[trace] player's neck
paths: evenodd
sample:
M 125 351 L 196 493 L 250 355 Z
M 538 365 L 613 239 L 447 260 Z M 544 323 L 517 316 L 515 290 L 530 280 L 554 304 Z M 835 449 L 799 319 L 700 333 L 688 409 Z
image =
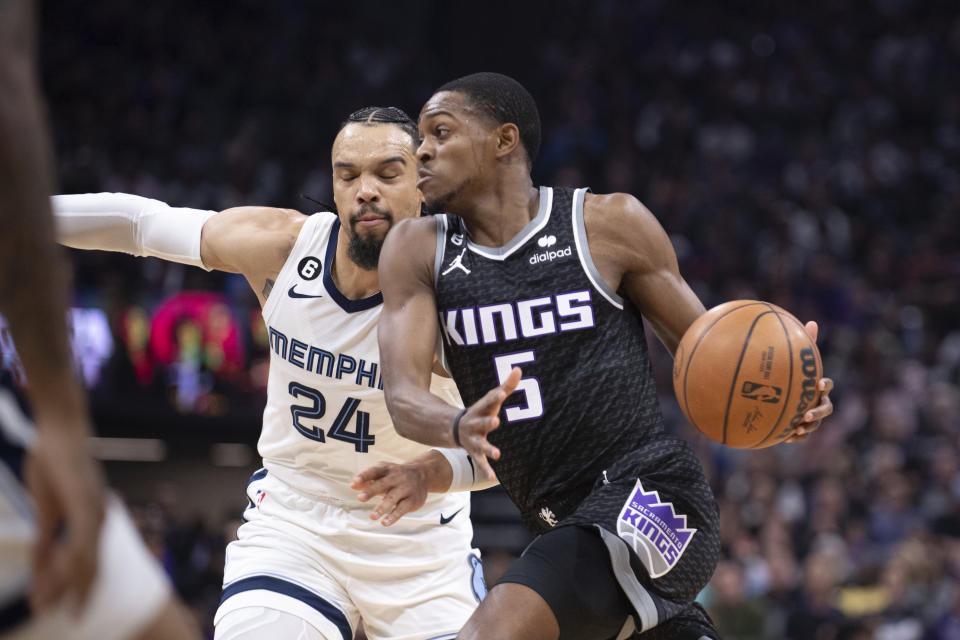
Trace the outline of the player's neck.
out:
M 359 300 L 374 295 L 380 291 L 378 273 L 376 269 L 371 270 L 363 269 L 350 259 L 348 253 L 349 239 L 341 228 L 331 272 L 331 276 L 338 290 L 350 300 Z
M 534 187 L 529 172 L 504 177 L 494 185 L 480 190 L 467 204 L 460 215 L 465 220 L 472 241 L 483 246 L 498 247 L 505 245 L 511 240 L 536 216 L 539 206 L 539 190 Z

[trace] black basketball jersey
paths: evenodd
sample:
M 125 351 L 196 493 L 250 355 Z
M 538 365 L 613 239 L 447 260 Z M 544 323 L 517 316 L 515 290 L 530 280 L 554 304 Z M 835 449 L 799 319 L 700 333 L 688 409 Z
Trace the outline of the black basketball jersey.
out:
M 517 236 L 501 248 L 490 248 L 471 243 L 462 220 L 450 214 L 437 216 L 438 238 L 435 260 L 435 290 L 442 336 L 444 364 L 453 376 L 467 407 L 503 381 L 514 365 L 524 371 L 518 390 L 505 401 L 500 413 L 501 425 L 487 439 L 501 450 L 501 460 L 491 462 L 499 480 L 533 528 L 557 522 L 576 507 L 608 466 L 627 455 L 643 457 L 644 445 L 656 443 L 660 461 L 666 448 L 693 456 L 684 442 L 665 435 L 640 314 L 604 282 L 591 260 L 583 218 L 584 189 L 541 187 L 539 212 Z

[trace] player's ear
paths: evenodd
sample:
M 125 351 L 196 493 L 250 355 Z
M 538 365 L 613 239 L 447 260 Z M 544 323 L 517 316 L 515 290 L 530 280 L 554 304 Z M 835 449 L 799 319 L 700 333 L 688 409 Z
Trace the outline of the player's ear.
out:
M 514 124 L 510 123 L 501 124 L 497 129 L 497 139 L 496 156 L 499 158 L 506 157 L 516 149 L 520 142 L 519 128 Z

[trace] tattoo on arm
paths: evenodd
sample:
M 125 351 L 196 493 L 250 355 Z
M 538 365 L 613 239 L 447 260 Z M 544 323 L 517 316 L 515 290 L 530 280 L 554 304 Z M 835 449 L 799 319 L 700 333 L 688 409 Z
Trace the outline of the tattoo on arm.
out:
M 264 299 L 268 298 L 273 287 L 276 282 L 272 279 L 267 278 L 264 286 L 261 292 L 261 294 Z

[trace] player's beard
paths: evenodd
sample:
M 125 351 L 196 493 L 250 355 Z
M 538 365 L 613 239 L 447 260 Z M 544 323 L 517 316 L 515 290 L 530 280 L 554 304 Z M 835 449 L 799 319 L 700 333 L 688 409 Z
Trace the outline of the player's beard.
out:
M 363 234 L 356 231 L 356 225 L 360 216 L 367 212 L 372 212 L 384 217 L 388 224 L 387 232 L 393 226 L 393 216 L 390 211 L 371 205 L 365 204 L 358 211 L 351 215 L 348 235 L 350 240 L 347 253 L 349 258 L 362 269 L 373 270 L 377 268 L 382 247 L 385 239 L 385 234 L 378 238 L 374 233 L 368 234 Z

